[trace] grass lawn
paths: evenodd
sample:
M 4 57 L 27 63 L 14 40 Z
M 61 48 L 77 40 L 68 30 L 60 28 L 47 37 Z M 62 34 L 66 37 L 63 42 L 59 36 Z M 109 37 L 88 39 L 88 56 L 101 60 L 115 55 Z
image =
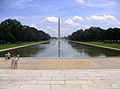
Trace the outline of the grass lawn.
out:
M 28 45 L 36 43 L 42 43 L 46 41 L 40 41 L 38 42 L 25 42 L 21 43 L 9 44 L 0 44 L 0 50 L 10 48 L 19 46 Z
M 120 44 L 110 43 L 97 42 L 82 42 L 85 43 L 97 45 L 109 47 L 116 48 L 120 49 Z

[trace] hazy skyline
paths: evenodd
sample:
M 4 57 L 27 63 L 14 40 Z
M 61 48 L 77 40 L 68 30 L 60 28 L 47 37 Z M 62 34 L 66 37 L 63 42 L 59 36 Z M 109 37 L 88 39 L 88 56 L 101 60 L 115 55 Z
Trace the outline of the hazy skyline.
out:
M 57 36 L 57 21 L 59 17 L 61 20 L 61 34 L 62 36 L 66 36 L 79 29 L 84 28 L 82 29 L 88 28 L 92 26 L 98 26 L 105 29 L 108 28 L 112 27 L 112 28 L 116 27 L 120 27 L 120 15 L 119 11 L 120 5 L 120 1 L 118 0 L 0 0 L 0 22 L 4 21 L 4 20 L 9 18 L 13 19 L 17 19 L 19 21 L 24 25 L 27 25 L 35 27 L 40 30 L 42 30 L 48 33 L 52 36 Z

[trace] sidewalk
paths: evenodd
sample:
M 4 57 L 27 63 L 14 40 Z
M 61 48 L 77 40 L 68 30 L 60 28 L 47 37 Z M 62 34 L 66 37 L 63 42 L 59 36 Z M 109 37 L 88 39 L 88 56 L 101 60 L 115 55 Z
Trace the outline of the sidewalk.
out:
M 80 70 L 76 69 L 72 70 L 0 70 L 0 89 L 120 89 L 120 69 L 79 69 Z
M 34 70 L 49 69 L 120 69 L 120 57 L 115 57 L 99 58 L 30 58 L 32 57 L 28 58 L 30 57 L 23 58 L 25 57 L 20 57 L 20 59 L 18 63 L 18 68 L 16 69 L 29 70 Z M 4 58 L 0 58 L 0 69 L 11 69 L 10 66 L 10 61 L 6 61 Z

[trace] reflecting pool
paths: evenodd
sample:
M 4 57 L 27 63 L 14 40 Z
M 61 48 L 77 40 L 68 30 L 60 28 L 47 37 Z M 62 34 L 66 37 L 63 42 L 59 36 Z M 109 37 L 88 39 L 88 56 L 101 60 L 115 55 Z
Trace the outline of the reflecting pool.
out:
M 22 57 L 58 57 L 73 58 L 82 58 L 97 57 L 116 57 L 120 56 L 120 52 L 107 49 L 94 47 L 83 45 L 76 43 L 69 42 L 68 40 L 51 40 L 51 41 L 47 43 L 41 44 L 36 45 L 23 48 L 21 48 L 9 51 L 12 55 L 16 55 L 18 54 Z M 8 52 L 0 52 L 0 56 L 2 57 Z

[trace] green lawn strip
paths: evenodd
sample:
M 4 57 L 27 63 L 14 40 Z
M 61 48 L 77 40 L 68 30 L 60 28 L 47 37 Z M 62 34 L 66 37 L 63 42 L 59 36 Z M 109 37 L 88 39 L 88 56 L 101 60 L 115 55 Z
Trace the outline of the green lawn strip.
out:
M 116 48 L 120 49 L 120 44 L 110 43 L 111 44 L 100 42 L 84 42 L 82 43 L 86 43 L 90 44 L 103 46 L 108 47 Z
M 120 44 L 110 43 L 97 42 L 85 42 L 75 41 L 71 41 L 69 42 L 81 43 L 91 45 L 101 46 L 114 48 L 120 49 Z
M 21 46 L 34 44 L 37 43 L 35 44 L 39 43 L 43 43 L 48 41 L 40 41 L 38 42 L 25 42 L 21 43 L 9 44 L 0 44 L 0 50 L 7 49 L 7 48 L 11 48 Z

